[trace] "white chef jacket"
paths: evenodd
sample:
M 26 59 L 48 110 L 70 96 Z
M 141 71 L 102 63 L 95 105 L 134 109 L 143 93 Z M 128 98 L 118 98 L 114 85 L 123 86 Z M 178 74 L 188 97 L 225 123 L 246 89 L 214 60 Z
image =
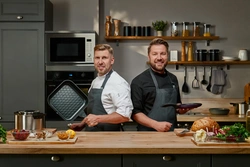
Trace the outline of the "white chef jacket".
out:
M 110 114 L 114 112 L 116 112 L 121 115 L 130 119 L 132 112 L 133 107 L 131 99 L 130 88 L 130 86 L 126 80 L 120 76 L 117 72 L 113 71 L 104 88 L 102 94 L 101 100 L 104 108 L 108 114 Z M 89 90 L 89 92 L 91 88 L 101 88 L 101 86 L 107 74 L 106 74 L 102 76 L 97 76 L 92 82 L 91 86 Z

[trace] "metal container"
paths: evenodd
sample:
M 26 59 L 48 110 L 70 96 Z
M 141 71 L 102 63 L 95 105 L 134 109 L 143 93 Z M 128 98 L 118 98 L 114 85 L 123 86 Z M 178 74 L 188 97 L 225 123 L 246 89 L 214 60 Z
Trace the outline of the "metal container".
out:
M 45 114 L 40 112 L 37 110 L 21 110 L 14 112 L 15 118 L 15 129 L 24 130 L 22 129 L 29 130 L 42 130 L 45 126 Z
M 229 103 L 234 106 L 234 110 L 235 114 L 237 114 L 241 116 L 244 116 L 246 113 L 248 109 L 249 105 L 248 104 L 244 102 L 239 102 L 241 103 Z

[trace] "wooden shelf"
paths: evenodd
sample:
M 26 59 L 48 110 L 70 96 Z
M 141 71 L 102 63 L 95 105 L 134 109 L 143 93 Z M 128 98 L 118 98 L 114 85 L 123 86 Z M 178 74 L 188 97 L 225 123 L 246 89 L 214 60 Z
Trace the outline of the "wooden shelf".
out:
M 191 65 L 196 66 L 227 66 L 227 69 L 229 69 L 229 65 L 250 65 L 250 61 L 188 61 L 182 62 L 184 61 L 179 61 L 173 62 L 175 61 L 169 61 L 168 64 L 171 65 L 176 65 L 176 69 L 180 68 L 179 67 L 179 65 L 186 66 L 193 66 Z
M 179 37 L 165 36 L 105 36 L 105 39 L 108 41 L 115 41 L 117 42 L 117 46 L 119 45 L 118 42 L 121 40 L 151 40 L 155 38 L 159 38 L 159 37 L 164 39 L 167 40 L 179 40 L 183 41 L 187 40 L 191 41 L 190 40 L 196 41 L 194 40 L 204 40 L 206 41 L 206 45 L 208 46 L 210 45 L 210 41 L 214 40 L 218 40 L 220 39 L 219 36 L 214 36 L 206 37 L 202 36 L 198 37 L 188 36 L 190 37 L 185 37 L 177 36 Z
M 151 40 L 160 36 L 107 36 L 104 38 L 107 40 Z M 193 36 L 187 37 L 177 37 L 165 36 L 161 36 L 159 37 L 164 39 L 167 40 L 218 40 L 219 38 L 219 36 L 215 36 L 205 37 L 202 36 L 198 37 L 191 37 Z
M 173 62 L 175 61 L 169 61 L 168 64 L 177 65 L 216 65 L 214 66 L 219 65 L 238 65 L 236 64 L 245 65 L 249 65 L 250 63 L 250 61 L 188 61 L 182 62 L 184 61 L 179 61 Z

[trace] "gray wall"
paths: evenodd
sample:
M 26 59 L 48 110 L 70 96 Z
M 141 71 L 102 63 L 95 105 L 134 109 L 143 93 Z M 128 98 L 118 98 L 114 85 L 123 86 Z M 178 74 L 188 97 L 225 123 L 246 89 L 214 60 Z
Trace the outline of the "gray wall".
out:
M 222 50 L 222 55 L 227 56 L 237 56 L 239 49 L 250 49 L 250 35 L 249 31 L 250 27 L 250 1 L 246 0 L 186 0 L 125 0 L 60 0 L 50 0 L 54 5 L 54 30 L 95 30 L 99 35 L 98 43 L 108 43 L 104 38 L 104 30 L 105 16 L 110 14 L 113 19 L 121 19 L 122 25 L 139 26 L 151 26 L 152 21 L 159 20 L 165 20 L 169 22 L 175 21 L 180 22 L 186 21 L 189 22 L 197 21 L 212 24 L 214 27 L 213 31 L 216 36 L 220 36 L 221 39 L 217 41 L 212 41 L 210 46 L 205 46 L 205 41 L 198 41 L 195 46 L 198 49 L 218 49 Z M 114 69 L 119 73 L 130 83 L 135 76 L 146 69 L 147 53 L 146 54 L 147 47 L 150 41 L 145 40 L 139 41 L 132 41 L 121 41 L 117 47 L 115 42 L 110 42 L 115 51 L 115 62 Z M 227 74 L 227 83 L 222 94 L 216 95 L 206 91 L 206 86 L 201 86 L 199 90 L 192 89 L 189 94 L 182 94 L 182 98 L 243 98 L 244 92 L 244 85 L 250 82 L 250 65 L 231 65 L 229 70 L 223 67 Z M 172 72 L 178 77 L 180 88 L 183 83 L 183 66 L 176 70 L 174 65 L 168 65 L 167 69 Z M 170 50 L 177 50 L 181 51 L 181 45 L 180 41 L 169 41 L 170 46 Z M 191 83 L 194 77 L 193 66 L 188 66 L 188 83 L 191 88 Z M 202 80 L 203 69 L 200 65 L 198 68 L 199 76 L 198 80 Z M 208 81 L 209 67 L 206 67 L 206 78 Z M 164 33 L 169 36 L 171 30 L 168 28 Z

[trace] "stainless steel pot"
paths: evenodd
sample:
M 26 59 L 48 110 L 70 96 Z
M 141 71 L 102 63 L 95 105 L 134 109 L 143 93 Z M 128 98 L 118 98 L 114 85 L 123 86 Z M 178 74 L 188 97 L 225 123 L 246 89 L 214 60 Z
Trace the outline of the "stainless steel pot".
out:
M 234 110 L 235 114 L 242 115 L 242 116 L 245 115 L 248 109 L 248 104 L 244 102 L 239 102 L 241 103 L 229 103 L 234 106 Z
M 15 118 L 15 129 L 16 129 L 23 130 L 21 129 L 30 130 L 42 130 L 45 126 L 45 114 L 40 112 L 37 110 L 22 110 L 14 112 Z

